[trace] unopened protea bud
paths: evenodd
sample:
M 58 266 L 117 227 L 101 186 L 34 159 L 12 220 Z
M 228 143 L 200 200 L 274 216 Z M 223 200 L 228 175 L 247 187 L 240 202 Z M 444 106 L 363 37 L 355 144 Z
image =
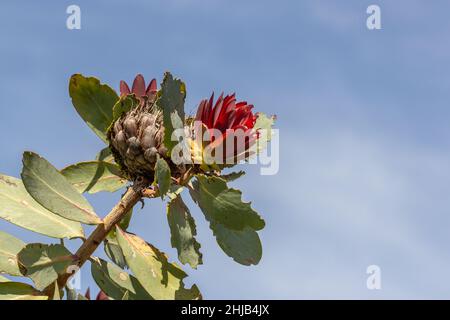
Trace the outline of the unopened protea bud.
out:
M 132 178 L 153 175 L 154 169 L 158 156 L 165 157 L 167 150 L 163 143 L 164 137 L 164 130 L 162 112 L 154 105 L 157 91 L 156 84 L 156 80 L 152 80 L 146 90 L 143 76 L 139 75 L 135 78 L 131 91 L 125 82 L 121 81 L 121 96 L 127 95 L 133 93 L 139 100 L 139 105 L 121 116 L 112 126 L 109 133 L 109 137 L 111 144 L 111 149 L 115 157 L 117 162 L 121 164 L 124 171 Z

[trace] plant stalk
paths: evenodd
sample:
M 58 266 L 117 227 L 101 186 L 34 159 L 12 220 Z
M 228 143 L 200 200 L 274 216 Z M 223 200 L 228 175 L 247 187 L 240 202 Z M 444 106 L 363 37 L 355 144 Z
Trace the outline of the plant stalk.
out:
M 137 180 L 127 191 L 122 197 L 118 204 L 113 208 L 107 216 L 103 219 L 103 223 L 99 224 L 86 241 L 81 246 L 77 251 L 75 255 L 76 259 L 76 267 L 81 268 L 86 261 L 87 261 L 105 239 L 110 232 L 143 197 L 143 191 L 149 186 L 149 181 L 142 178 Z M 64 273 L 59 276 L 57 281 L 59 288 L 64 288 L 68 280 L 74 274 Z M 54 292 L 54 284 L 44 289 L 44 293 L 50 297 L 52 297 Z

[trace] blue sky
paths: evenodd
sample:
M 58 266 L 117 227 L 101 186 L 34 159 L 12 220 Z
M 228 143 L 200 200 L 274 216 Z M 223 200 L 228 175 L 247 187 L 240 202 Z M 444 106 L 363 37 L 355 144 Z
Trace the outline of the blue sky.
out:
M 0 173 L 16 176 L 20 175 L 22 151 L 29 150 L 37 152 L 59 167 L 93 158 L 103 144 L 80 119 L 71 105 L 67 89 L 69 76 L 74 73 L 96 76 L 117 89 L 121 79 L 131 82 L 136 73 L 160 79 L 166 69 L 185 80 L 188 86 L 187 111 L 193 113 L 199 101 L 214 91 L 236 92 L 238 97 L 253 103 L 258 111 L 277 114 L 281 143 L 281 166 L 278 176 L 260 176 L 257 167 L 249 167 L 247 176 L 234 184 L 265 218 L 267 226 L 261 233 L 265 253 L 259 266 L 249 268 L 238 265 L 220 251 L 199 210 L 191 205 L 204 255 L 204 265 L 197 270 L 185 269 L 207 298 L 227 299 L 396 298 L 450 298 L 450 233 L 450 126 L 449 91 L 450 47 L 447 40 L 450 30 L 449 1 L 399 0 L 395 1 L 335 0 L 274 1 L 258 0 L 236 1 L 165 0 L 139 1 L 3 1 L 0 5 Z M 163 204 L 156 199 L 135 215 L 130 230 L 141 235 L 175 259 L 176 253 L 171 247 Z M 382 13 L 382 30 L 370 31 L 366 28 L 366 7 L 378 3 Z M 380 266 L 382 273 L 382 290 L 372 291 L 366 288 L 366 267 L 373 264 Z M 71 4 L 80 5 L 82 14 L 82 30 L 66 29 L 66 7 Z M 120 195 L 102 194 L 89 199 L 99 213 L 107 213 Z M 48 240 L 1 221 L 0 228 L 30 242 Z M 82 274 L 83 290 L 93 285 L 88 268 Z M 74 251 L 79 242 L 70 245 Z

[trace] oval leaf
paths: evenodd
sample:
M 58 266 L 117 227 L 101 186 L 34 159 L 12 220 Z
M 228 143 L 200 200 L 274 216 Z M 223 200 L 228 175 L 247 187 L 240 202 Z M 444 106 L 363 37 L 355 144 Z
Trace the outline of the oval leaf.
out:
M 35 153 L 29 152 L 25 152 L 23 156 L 23 164 L 22 177 L 25 187 L 30 195 L 43 206 L 52 212 L 63 217 L 74 221 L 78 221 L 87 224 L 98 224 L 103 221 L 95 214 L 93 209 L 86 199 L 79 193 L 61 173 L 46 160 Z
M 165 254 L 135 235 L 129 234 L 117 227 L 117 239 L 126 259 L 127 263 L 135 276 L 150 295 L 157 300 L 192 299 L 198 299 L 201 297 L 197 287 L 195 285 L 190 289 L 185 289 L 184 284 L 182 280 L 187 276 L 176 264 L 169 263 Z
M 252 229 L 248 228 L 241 230 L 231 230 L 218 223 L 210 223 L 210 227 L 221 249 L 236 262 L 246 266 L 257 265 L 260 261 L 262 257 L 262 247 L 260 239 L 257 232 Z
M 16 282 L 5 282 L 0 284 L 0 300 L 48 300 L 48 297 L 44 295 L 28 284 Z
M 74 257 L 64 246 L 57 244 L 52 245 L 40 244 L 28 244 L 25 248 L 20 251 L 17 256 L 20 266 L 22 274 L 32 279 L 37 289 L 42 290 L 57 280 L 58 276 L 67 272 L 67 267 L 74 263 Z
M 20 276 L 22 275 L 19 268 L 16 256 L 25 246 L 26 244 L 20 240 L 4 232 L 0 231 L 0 272 L 7 273 L 14 276 Z
M 122 300 L 127 291 L 130 300 L 153 300 L 153 298 L 149 295 L 136 278 L 116 266 L 101 259 L 97 258 L 91 261 L 91 272 L 95 281 L 102 291 L 104 291 L 110 298 L 117 300 Z
M 239 190 L 228 188 L 225 180 L 213 176 L 209 177 L 202 175 L 197 175 L 197 201 L 202 211 L 219 223 L 230 229 L 237 230 L 242 230 L 247 227 L 249 227 L 255 230 L 260 230 L 264 228 L 265 224 L 264 220 L 251 207 L 251 203 L 245 203 L 241 201 L 242 194 Z
M 122 251 L 117 241 L 116 234 L 116 229 L 110 231 L 110 232 L 104 241 L 104 250 L 106 254 L 111 260 L 113 262 L 121 268 L 124 269 L 127 267 L 126 261 Z M 122 219 L 118 225 L 120 226 L 122 230 L 126 230 L 128 228 L 133 212 L 132 208 L 123 219 Z
M 204 214 L 206 219 L 210 224 L 210 229 L 212 230 L 218 244 L 223 251 L 236 262 L 246 266 L 259 264 L 262 256 L 262 247 L 260 239 L 257 232 L 255 230 L 248 226 L 241 230 L 233 230 L 218 222 L 216 213 L 209 208 L 208 207 L 208 203 L 203 202 L 208 201 L 201 197 L 200 185 L 198 181 L 194 181 L 190 190 L 191 197 L 199 206 Z
M 93 77 L 85 77 L 80 74 L 76 74 L 71 77 L 69 85 L 69 92 L 72 99 L 72 102 L 76 110 L 81 117 L 94 132 L 107 144 L 106 132 L 112 122 L 113 116 L 112 110 L 114 105 L 119 98 L 114 90 L 107 85 L 101 84 L 99 80 Z
M 84 162 L 65 167 L 61 172 L 68 181 L 81 193 L 87 192 L 91 194 L 104 191 L 111 192 L 115 192 L 125 186 L 127 182 L 127 180 L 121 177 L 120 168 L 116 165 L 111 163 L 100 161 L 92 161 L 90 162 Z
M 199 249 L 201 246 L 195 238 L 196 234 L 196 227 L 195 222 L 188 208 L 185 204 L 180 196 L 179 196 L 170 201 L 167 207 L 167 217 L 171 234 L 171 243 L 172 247 L 177 249 L 178 255 L 180 262 L 184 264 L 188 263 L 193 268 L 197 268 L 198 264 L 202 264 L 202 255 Z
M 169 190 L 171 181 L 171 173 L 170 168 L 166 161 L 162 158 L 159 158 L 156 163 L 155 168 L 155 180 L 158 185 L 159 191 L 161 198 L 163 198 Z
M 27 192 L 21 180 L 0 174 L 0 217 L 16 225 L 41 234 L 56 238 L 84 238 L 84 233 L 80 223 L 68 220 L 57 215 L 49 211 L 36 202 Z
M 174 126 L 172 122 L 172 115 L 175 111 L 182 122 L 185 118 L 184 106 L 186 95 L 186 85 L 179 79 L 173 78 L 172 73 L 166 72 L 162 83 L 158 101 L 156 103 L 163 113 L 163 118 L 165 130 L 164 143 L 168 150 L 170 156 L 172 148 L 178 143 L 176 141 L 172 141 L 172 133 L 174 130 Z

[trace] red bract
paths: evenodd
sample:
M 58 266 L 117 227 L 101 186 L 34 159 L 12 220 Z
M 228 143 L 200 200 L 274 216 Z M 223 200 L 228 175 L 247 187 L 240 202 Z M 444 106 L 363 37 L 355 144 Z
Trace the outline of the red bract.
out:
M 109 298 L 101 289 L 100 291 L 96 297 L 95 301 L 96 300 L 109 300 Z M 91 300 L 90 292 L 90 288 L 88 288 L 85 294 L 85 298 L 88 300 Z
M 138 97 L 142 97 L 146 96 L 150 97 L 155 95 L 157 91 L 157 86 L 156 79 L 151 80 L 151 81 L 146 89 L 146 87 L 144 77 L 140 74 L 138 74 L 135 78 L 131 90 L 126 82 L 122 80 L 120 83 L 120 90 L 121 96 L 126 95 L 133 93 L 134 94 Z
M 201 122 L 210 129 L 217 129 L 226 134 L 226 129 L 234 129 L 232 130 L 242 129 L 246 131 L 253 128 L 257 117 L 252 113 L 253 105 L 248 104 L 245 102 L 236 102 L 235 94 L 225 96 L 225 99 L 222 94 L 213 107 L 214 93 L 209 100 L 203 100 L 200 104 L 197 113 L 196 120 Z
M 225 96 L 221 95 L 214 105 L 214 93 L 209 100 L 203 100 L 199 106 L 196 117 L 196 121 L 200 121 L 208 128 L 211 133 L 211 141 L 209 148 L 217 149 L 222 148 L 224 162 L 229 163 L 230 158 L 235 163 L 248 157 L 249 156 L 248 149 L 255 144 L 258 135 L 254 128 L 257 117 L 252 111 L 253 106 L 244 101 L 238 103 L 234 94 Z M 240 133 L 245 135 L 245 143 L 227 141 L 227 139 L 235 139 L 235 134 Z M 214 129 L 219 130 L 222 134 L 218 137 L 212 133 Z M 234 144 L 233 148 L 226 147 Z

